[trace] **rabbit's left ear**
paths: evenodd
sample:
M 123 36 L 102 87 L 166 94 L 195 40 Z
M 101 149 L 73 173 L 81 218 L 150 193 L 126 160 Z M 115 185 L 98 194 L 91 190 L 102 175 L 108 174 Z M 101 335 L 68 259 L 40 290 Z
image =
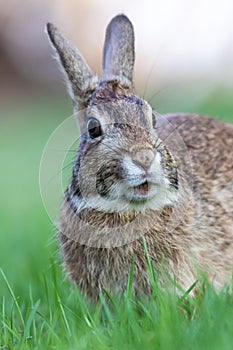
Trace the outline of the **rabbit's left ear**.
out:
M 126 16 L 122 14 L 117 16 L 112 19 L 107 28 L 106 32 L 104 48 L 103 57 L 103 80 L 109 81 L 112 80 L 117 80 L 119 83 L 128 88 L 132 88 L 133 84 L 133 80 L 134 56 L 134 30 L 131 22 Z
M 85 107 L 87 105 L 90 95 L 95 89 L 98 83 L 98 78 L 91 71 L 89 67 L 77 49 L 69 43 L 69 41 L 65 38 L 62 35 L 54 25 L 48 22 L 47 27 L 47 32 L 51 42 L 53 46 L 56 50 L 60 60 L 61 64 L 65 71 L 67 76 L 69 92 L 74 102 L 78 104 L 79 108 Z

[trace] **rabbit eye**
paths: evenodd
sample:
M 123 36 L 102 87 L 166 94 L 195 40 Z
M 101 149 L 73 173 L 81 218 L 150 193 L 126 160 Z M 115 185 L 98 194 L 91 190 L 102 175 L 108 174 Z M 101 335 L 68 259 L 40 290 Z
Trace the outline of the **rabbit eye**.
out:
M 102 133 L 100 122 L 95 118 L 92 118 L 88 120 L 87 127 L 89 134 L 92 138 L 94 138 L 99 137 Z
M 156 116 L 153 112 L 152 114 L 152 124 L 153 128 L 156 128 Z

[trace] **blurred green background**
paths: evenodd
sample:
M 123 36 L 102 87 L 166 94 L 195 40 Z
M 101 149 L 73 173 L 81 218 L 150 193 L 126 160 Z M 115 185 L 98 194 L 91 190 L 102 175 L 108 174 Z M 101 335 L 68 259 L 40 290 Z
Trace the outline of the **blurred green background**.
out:
M 25 11 L 21 10 L 17 17 L 10 6 L 1 4 L 1 11 L 0 60 L 1 79 L 0 84 L 0 158 L 1 162 L 0 201 L 0 264 L 17 296 L 28 294 L 28 286 L 32 286 L 34 296 L 39 295 L 42 287 L 42 275 L 48 271 L 53 260 L 58 260 L 57 244 L 54 238 L 56 228 L 47 215 L 40 196 L 39 177 L 39 169 L 42 153 L 48 139 L 56 127 L 72 113 L 72 104 L 65 90 L 60 72 L 54 67 L 58 64 L 52 58 L 52 52 L 49 47 L 44 32 L 44 23 L 51 17 L 61 23 L 69 23 L 71 10 L 61 19 L 61 8 L 57 15 L 51 5 L 45 5 L 42 1 L 37 3 L 41 5 L 34 8 L 25 5 Z M 223 72 L 220 80 L 209 81 L 205 75 L 197 74 L 197 78 L 190 77 L 169 80 L 164 79 L 164 83 L 157 82 L 154 76 L 157 70 L 150 66 L 145 77 L 140 69 L 136 69 L 135 76 L 141 76 L 136 85 L 137 92 L 141 95 L 145 95 L 158 113 L 176 112 L 191 112 L 214 116 L 229 122 L 233 122 L 233 88 L 229 81 L 225 85 Z M 116 8 L 107 7 L 103 20 L 98 27 L 98 32 L 102 35 L 105 29 L 105 21 L 115 14 L 123 11 L 125 7 Z M 79 14 L 79 18 L 91 12 L 89 19 L 93 18 L 93 3 L 89 0 L 87 3 L 79 2 L 81 6 Z M 87 37 L 92 37 L 97 30 L 95 27 L 85 33 L 80 26 L 83 43 Z M 27 38 L 32 43 L 37 40 L 41 44 L 35 58 L 34 46 L 26 46 Z M 6 291 L 4 283 L 0 280 L 0 295 L 4 295 Z M 23 31 L 17 33 L 17 28 L 25 28 L 30 25 L 26 31 L 27 37 L 23 36 Z M 84 51 L 91 53 L 91 47 L 86 47 L 82 43 Z M 74 28 L 69 28 L 69 33 L 75 36 Z M 98 53 L 93 51 L 93 62 Z M 146 14 L 140 21 L 146 22 Z M 24 64 L 18 65 L 20 58 Z M 96 19 L 99 13 L 96 8 Z M 36 30 L 29 31 L 35 26 Z M 16 36 L 12 36 L 12 29 Z M 27 60 L 23 59 L 27 53 Z M 96 71 L 100 70 L 97 64 Z M 168 47 L 170 42 L 165 42 Z M 29 20 L 25 21 L 25 15 Z M 98 55 L 100 61 L 100 49 Z M 20 3 L 15 2 L 15 6 Z

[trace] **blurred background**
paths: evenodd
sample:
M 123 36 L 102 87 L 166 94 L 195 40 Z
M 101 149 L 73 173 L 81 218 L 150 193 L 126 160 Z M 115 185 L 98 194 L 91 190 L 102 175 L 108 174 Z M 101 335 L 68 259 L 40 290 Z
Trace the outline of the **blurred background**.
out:
M 39 276 L 49 268 L 50 262 L 56 255 L 56 243 L 51 243 L 55 230 L 45 211 L 40 197 L 39 178 L 40 159 L 45 145 L 53 130 L 72 113 L 72 105 L 65 90 L 64 81 L 45 33 L 45 25 L 48 21 L 54 23 L 67 38 L 77 46 L 95 73 L 101 74 L 101 59 L 106 25 L 115 14 L 126 13 L 135 26 L 136 47 L 135 86 L 138 94 L 147 98 L 157 112 L 194 112 L 211 115 L 233 123 L 233 2 L 229 0 L 198 0 L 194 1 L 180 0 L 146 0 L 139 2 L 128 0 L 109 1 L 105 0 L 49 0 L 26 1 L 14 0 L 5 1 L 0 0 L 0 157 L 1 161 L 0 204 L 0 265 L 17 291 L 25 288 L 25 278 L 31 285 L 37 285 Z
M 113 16 L 122 12 L 128 15 L 135 27 L 136 41 L 136 63 L 135 78 L 137 90 L 148 93 L 152 91 L 161 92 L 165 95 L 172 94 L 181 88 L 189 94 L 186 89 L 196 89 L 193 98 L 195 103 L 207 97 L 217 86 L 232 87 L 233 75 L 233 26 L 232 22 L 233 4 L 231 0 L 207 0 L 203 1 L 167 0 L 136 2 L 132 0 L 120 0 L 116 2 L 104 0 L 72 0 L 66 1 L 58 0 L 44 1 L 46 0 L 30 1 L 11 0 L 6 2 L 1 0 L 0 7 L 0 63 L 1 81 L 0 90 L 2 100 L 14 94 L 19 95 L 37 90 L 45 93 L 45 89 L 54 92 L 61 92 L 62 80 L 58 73 L 58 69 L 52 58 L 52 52 L 45 34 L 45 24 L 49 21 L 53 22 L 69 40 L 77 46 L 94 71 L 101 74 L 101 67 L 102 49 L 106 25 Z

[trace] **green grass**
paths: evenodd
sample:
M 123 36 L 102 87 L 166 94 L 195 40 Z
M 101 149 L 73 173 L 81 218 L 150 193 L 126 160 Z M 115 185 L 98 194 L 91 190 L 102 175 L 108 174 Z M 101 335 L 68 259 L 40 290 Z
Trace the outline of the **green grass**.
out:
M 3 272 L 1 270 L 1 278 L 6 285 L 8 291 L 2 302 L 1 316 L 2 320 L 1 331 L 1 342 L 5 349 L 99 349 L 205 349 L 231 349 L 233 340 L 233 297 L 226 291 L 216 295 L 212 287 L 207 285 L 203 282 L 200 294 L 193 300 L 188 294 L 183 297 L 178 297 L 174 294 L 159 291 L 155 286 L 156 302 L 154 297 L 146 299 L 136 299 L 130 295 L 130 290 L 120 299 L 112 298 L 108 293 L 101 295 L 101 301 L 95 306 L 88 304 L 75 288 L 71 288 L 67 282 L 63 282 L 57 266 L 51 265 L 47 271 L 39 277 L 40 294 L 38 299 L 35 300 L 33 287 L 29 287 L 22 297 L 16 297 Z
M 135 299 L 131 294 L 131 285 L 133 277 L 133 268 L 130 276 L 127 293 L 119 299 L 111 297 L 107 292 L 103 294 L 98 305 L 90 305 L 76 288 L 72 287 L 66 279 L 61 267 L 56 242 L 53 238 L 56 231 L 49 219 L 41 201 L 39 185 L 39 168 L 42 151 L 52 131 L 70 114 L 71 106 L 62 100 L 40 98 L 42 99 L 28 103 L 28 101 L 2 109 L 1 119 L 0 156 L 1 161 L 0 204 L 0 349 L 59 349 L 64 350 L 75 349 L 199 349 L 232 349 L 233 339 L 233 298 L 227 291 L 216 294 L 212 287 L 201 281 L 201 290 L 197 298 L 191 298 L 188 293 L 178 297 L 174 293 L 161 291 L 153 280 L 156 297 L 156 303 L 153 297 L 146 299 Z M 203 102 L 195 106 L 192 101 L 178 104 L 173 110 L 198 112 L 213 115 L 233 123 L 232 91 L 224 92 L 216 91 Z M 169 111 L 173 107 L 161 99 L 157 104 L 159 112 Z

